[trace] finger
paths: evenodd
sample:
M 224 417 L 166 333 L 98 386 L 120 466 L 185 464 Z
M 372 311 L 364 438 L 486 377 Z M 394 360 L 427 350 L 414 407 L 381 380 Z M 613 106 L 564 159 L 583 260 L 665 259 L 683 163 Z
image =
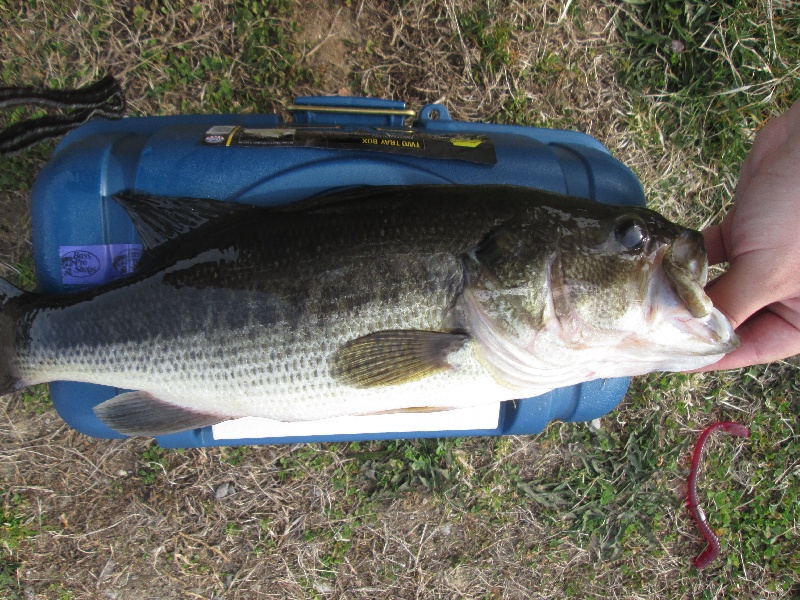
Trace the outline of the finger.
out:
M 719 264 L 728 260 L 722 234 L 722 225 L 716 225 L 706 229 L 702 232 L 708 257 L 708 261 L 709 265 Z
M 776 283 L 774 277 L 772 282 L 764 275 L 769 272 L 768 265 L 763 264 L 763 259 L 760 252 L 752 252 L 738 257 L 731 265 L 730 269 L 712 282 L 706 292 L 716 308 L 725 314 L 731 322 L 735 330 L 752 315 L 761 309 L 776 301 L 781 300 L 783 290 L 778 289 L 780 282 Z
M 740 340 L 740 347 L 726 355 L 716 363 L 696 370 L 696 372 L 730 369 L 765 363 L 790 357 L 800 353 L 800 331 L 788 322 L 772 312 L 764 311 L 748 321 L 737 330 Z
M 752 148 L 745 160 L 740 173 L 739 186 L 744 186 L 755 174 L 759 172 L 770 154 L 776 152 L 784 152 L 787 141 L 800 127 L 800 100 L 798 100 L 782 115 L 770 120 L 758 133 Z

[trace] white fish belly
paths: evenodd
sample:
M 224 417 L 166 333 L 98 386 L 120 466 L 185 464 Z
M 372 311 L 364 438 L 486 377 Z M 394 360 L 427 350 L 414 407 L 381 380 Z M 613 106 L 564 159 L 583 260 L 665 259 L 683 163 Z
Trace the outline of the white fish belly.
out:
M 67 360 L 48 366 L 47 379 L 71 380 L 145 391 L 162 400 L 186 407 L 233 417 L 256 416 L 285 421 L 302 421 L 342 416 L 390 412 L 410 408 L 457 408 L 517 398 L 515 392 L 497 383 L 477 359 L 474 343 L 470 342 L 450 357 L 451 367 L 420 380 L 397 385 L 360 389 L 341 382 L 330 373 L 330 360 L 340 341 L 323 338 L 296 343 L 289 349 L 272 347 L 246 340 L 236 345 L 211 346 L 205 336 L 196 335 L 180 344 L 183 349 L 167 348 L 157 341 L 108 347 L 99 352 L 95 349 L 75 350 Z
M 33 347 L 19 369 L 27 382 L 70 380 L 145 391 L 162 400 L 178 405 L 231 418 L 253 416 L 285 421 L 302 421 L 349 415 L 371 414 L 418 408 L 457 408 L 518 398 L 520 394 L 500 384 L 480 362 L 475 342 L 471 340 L 449 357 L 450 368 L 419 380 L 402 384 L 362 389 L 344 383 L 331 373 L 332 356 L 347 341 L 376 331 L 401 329 L 442 330 L 446 303 L 439 298 L 426 297 L 424 302 L 417 296 L 391 310 L 377 303 L 321 323 L 310 321 L 298 327 L 279 325 L 267 327 L 255 322 L 242 329 L 230 331 L 215 330 L 211 323 L 200 331 L 168 336 L 159 333 L 158 328 L 146 339 L 98 345 L 75 342 L 69 349 L 49 350 L 47 346 Z

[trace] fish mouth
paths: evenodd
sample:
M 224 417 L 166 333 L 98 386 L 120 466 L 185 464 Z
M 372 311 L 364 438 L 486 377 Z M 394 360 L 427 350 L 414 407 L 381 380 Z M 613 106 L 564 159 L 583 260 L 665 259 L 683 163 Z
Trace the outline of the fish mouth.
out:
M 682 355 L 720 357 L 738 347 L 739 340 L 727 318 L 716 308 L 704 290 L 708 277 L 708 263 L 702 235 L 696 231 L 686 230 L 666 249 L 661 262 L 661 267 L 653 280 L 650 292 L 651 322 L 655 323 L 661 343 L 681 348 Z
M 692 354 L 701 356 L 724 355 L 739 347 L 739 339 L 727 318 L 717 308 L 712 308 L 709 314 L 702 318 L 686 319 L 678 317 L 671 319 L 671 325 L 678 330 L 696 341 L 696 345 Z

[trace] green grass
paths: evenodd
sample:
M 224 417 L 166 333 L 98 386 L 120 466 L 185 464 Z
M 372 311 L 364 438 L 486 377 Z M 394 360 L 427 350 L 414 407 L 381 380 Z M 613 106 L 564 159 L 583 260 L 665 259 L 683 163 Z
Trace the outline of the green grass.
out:
M 432 491 L 451 485 L 457 480 L 460 471 L 458 463 L 454 459 L 454 451 L 461 445 L 460 438 L 444 438 L 442 439 L 394 440 L 370 444 L 371 448 L 362 451 L 360 443 L 351 444 L 348 453 L 359 464 L 359 472 L 368 481 L 372 494 L 396 494 L 416 486 Z
M 139 461 L 139 465 L 137 469 L 137 473 L 144 485 L 151 486 L 162 480 L 163 475 L 169 467 L 169 460 L 170 452 L 161 448 L 157 443 L 152 442 L 150 446 L 140 454 Z
M 30 291 L 35 289 L 36 285 L 35 269 L 32 257 L 28 254 L 24 254 L 16 264 L 10 265 L 11 269 L 6 271 L 7 275 L 6 278 L 12 284 L 21 289 Z
M 472 67 L 473 78 L 477 81 L 492 79 L 504 68 L 510 66 L 512 59 L 510 44 L 514 27 L 510 22 L 496 18 L 499 3 L 495 0 L 472 6 L 470 10 L 460 13 L 457 19 L 462 38 L 479 50 L 479 59 Z M 452 44 L 457 45 L 460 40 L 454 39 Z
M 222 448 L 221 449 L 221 457 L 223 461 L 235 467 L 242 463 L 250 453 L 250 447 L 246 446 L 227 446 Z
M 23 541 L 34 534 L 34 530 L 29 525 L 31 518 L 29 514 L 30 508 L 22 496 L 14 495 L 10 497 L 6 496 L 0 508 L 0 591 L 8 592 L 12 598 L 19 597 L 20 590 L 19 585 L 19 570 L 21 565 L 18 554 L 18 548 Z
M 788 371 L 787 377 L 774 380 L 767 389 L 762 390 L 760 384 L 745 386 L 742 392 L 752 394 L 756 391 L 763 394 L 763 407 L 754 414 L 750 426 L 753 434 L 746 443 L 745 464 L 742 471 L 753 491 L 746 493 L 722 475 L 717 457 L 711 456 L 710 464 L 720 481 L 720 488 L 708 498 L 717 506 L 719 527 L 735 535 L 738 531 L 739 554 L 745 565 L 740 564 L 737 554 L 730 554 L 725 568 L 731 577 L 744 578 L 747 564 L 761 564 L 772 573 L 798 573 L 800 569 L 800 538 L 796 526 L 800 519 L 800 491 L 796 461 L 800 453 L 800 438 L 795 431 L 800 407 L 798 396 L 798 385 Z M 756 376 L 763 376 L 763 368 L 757 367 L 749 370 L 755 376 L 744 381 L 757 382 Z
M 557 436 L 561 443 L 575 445 L 577 449 L 557 471 L 541 478 L 519 484 L 521 490 L 556 524 L 561 524 L 579 546 L 590 551 L 599 560 L 604 561 L 625 558 L 641 551 L 658 554 L 662 552 L 657 536 L 664 507 L 675 507 L 680 501 L 667 489 L 664 464 L 675 464 L 683 449 L 659 422 L 659 417 L 656 412 L 651 417 L 624 430 L 591 432 L 585 427 L 564 426 L 568 432 L 566 441 L 559 427 L 552 427 L 547 436 Z
M 50 399 L 48 388 L 46 384 L 40 384 L 31 386 L 22 391 L 22 401 L 24 405 L 36 414 L 44 414 L 52 409 L 52 403 Z
M 756 6 L 745 1 L 723 2 L 706 2 L 699 0 L 659 0 L 654 2 L 622 1 L 614 21 L 621 41 L 617 66 L 619 80 L 631 95 L 636 112 L 652 110 L 664 135 L 679 147 L 692 146 L 698 149 L 703 160 L 735 168 L 742 162 L 748 150 L 751 134 L 776 107 L 785 110 L 800 93 L 800 80 L 797 69 L 799 12 L 787 3 L 775 3 L 776 11 L 772 16 L 764 13 L 766 3 Z

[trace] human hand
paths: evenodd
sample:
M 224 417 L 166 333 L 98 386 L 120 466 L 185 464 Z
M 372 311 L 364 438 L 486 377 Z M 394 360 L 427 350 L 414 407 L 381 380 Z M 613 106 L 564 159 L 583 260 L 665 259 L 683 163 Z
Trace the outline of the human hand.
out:
M 717 362 L 698 370 L 703 371 L 734 368 L 768 362 L 800 354 L 800 100 L 783 115 L 769 122 L 759 133 L 742 167 L 733 207 L 720 224 L 703 231 L 710 264 L 728 261 L 730 269 L 710 284 L 707 291 L 715 306 L 727 316 L 740 338 L 740 346 Z

